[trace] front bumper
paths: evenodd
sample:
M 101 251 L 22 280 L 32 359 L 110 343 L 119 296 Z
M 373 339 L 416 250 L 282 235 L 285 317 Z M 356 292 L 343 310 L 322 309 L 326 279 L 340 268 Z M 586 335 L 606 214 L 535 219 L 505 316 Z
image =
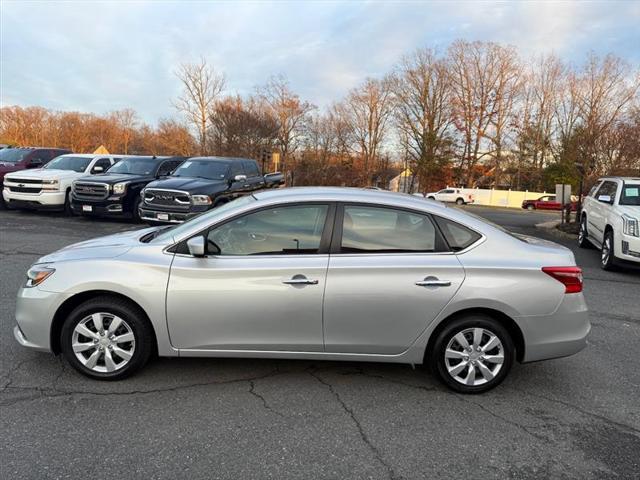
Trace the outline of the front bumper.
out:
M 126 210 L 121 198 L 112 200 L 108 199 L 98 202 L 78 199 L 73 196 L 71 204 L 72 211 L 77 215 L 90 216 L 119 217 L 125 217 L 129 218 L 132 216 L 132 212 Z
M 55 312 L 70 295 L 43 291 L 37 287 L 29 288 L 22 287 L 18 293 L 16 303 L 16 319 L 17 325 L 14 329 L 14 337 L 22 346 L 40 351 L 51 351 L 51 327 Z
M 140 219 L 150 222 L 159 223 L 171 223 L 175 224 L 182 223 L 205 212 L 209 209 L 204 207 L 199 211 L 192 211 L 199 207 L 193 207 L 189 212 L 184 212 L 162 211 L 153 209 L 146 206 L 143 206 L 139 208 Z
M 588 316 L 588 310 L 582 293 L 576 294 L 566 294 L 559 306 L 553 314 L 542 316 L 529 316 L 519 317 L 515 319 L 522 331 L 525 343 L 523 362 L 529 362 L 569 356 L 579 352 L 586 347 L 586 340 L 591 328 Z
M 66 197 L 66 191 L 46 192 L 41 192 L 37 194 L 31 193 L 23 193 L 11 192 L 6 188 L 2 190 L 3 199 L 9 206 L 19 208 L 44 209 L 60 209 L 64 208 Z
M 640 263 L 640 237 L 635 237 L 623 234 L 619 235 L 619 245 L 616 245 L 615 252 L 616 258 L 627 261 L 636 263 Z

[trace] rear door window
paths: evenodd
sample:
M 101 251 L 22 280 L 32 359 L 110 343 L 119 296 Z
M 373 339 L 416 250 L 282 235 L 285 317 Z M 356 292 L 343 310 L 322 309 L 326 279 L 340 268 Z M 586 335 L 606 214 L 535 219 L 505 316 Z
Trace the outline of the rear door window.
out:
M 345 205 L 344 210 L 340 253 L 390 253 L 419 252 L 434 252 L 446 250 L 444 244 L 431 219 L 426 215 L 392 208 L 354 205 Z

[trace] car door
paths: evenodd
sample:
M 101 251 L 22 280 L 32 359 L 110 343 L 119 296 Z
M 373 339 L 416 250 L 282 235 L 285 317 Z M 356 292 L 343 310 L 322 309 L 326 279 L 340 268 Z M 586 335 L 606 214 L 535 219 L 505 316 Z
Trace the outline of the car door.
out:
M 263 188 L 265 183 L 264 178 L 261 174 L 256 163 L 252 161 L 243 161 L 245 172 L 247 176 L 248 191 L 254 191 Z
M 616 182 L 609 180 L 605 180 L 598 190 L 592 203 L 592 206 L 587 216 L 588 230 L 591 237 L 602 243 L 604 236 L 604 229 L 606 225 L 606 221 L 611 207 L 611 203 L 606 203 L 600 200 L 601 196 L 609 196 L 613 202 L 617 191 L 617 186 Z
M 410 346 L 452 298 L 464 280 L 464 271 L 456 256 L 449 252 L 445 242 L 430 216 L 422 213 L 386 207 L 353 204 L 342 207 L 338 210 L 337 223 L 332 243 L 324 302 L 324 324 L 325 350 L 329 352 L 375 354 L 399 354 Z
M 214 226 L 205 232 L 209 253 L 203 259 L 184 254 L 176 254 L 172 265 L 167 292 L 167 317 L 172 345 L 180 349 L 266 351 L 323 351 L 322 302 L 329 258 L 328 254 L 334 206 L 324 203 L 306 203 L 293 205 L 274 206 L 255 211 Z

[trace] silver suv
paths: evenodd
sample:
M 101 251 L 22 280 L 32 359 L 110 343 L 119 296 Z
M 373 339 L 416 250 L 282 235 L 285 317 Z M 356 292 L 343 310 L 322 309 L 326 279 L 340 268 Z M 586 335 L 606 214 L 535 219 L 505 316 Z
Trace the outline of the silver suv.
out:
M 585 248 L 593 245 L 601 250 L 601 265 L 603 269 L 610 270 L 623 261 L 640 263 L 640 177 L 604 177 L 598 180 L 584 200 L 580 223 L 580 230 L 578 240 L 580 247 Z
M 502 382 L 515 360 L 529 362 L 574 354 L 583 348 L 590 327 L 582 291 L 582 276 L 569 249 L 531 237 L 517 237 L 464 212 L 408 195 L 368 190 L 329 188 L 303 188 L 266 191 L 240 198 L 173 228 L 150 228 L 79 243 L 42 258 L 28 271 L 28 280 L 18 293 L 15 336 L 23 346 L 63 354 L 73 367 L 95 379 L 120 379 L 141 368 L 154 351 L 163 356 L 251 357 L 390 362 L 413 364 L 427 363 L 445 384 L 460 392 L 479 393 Z

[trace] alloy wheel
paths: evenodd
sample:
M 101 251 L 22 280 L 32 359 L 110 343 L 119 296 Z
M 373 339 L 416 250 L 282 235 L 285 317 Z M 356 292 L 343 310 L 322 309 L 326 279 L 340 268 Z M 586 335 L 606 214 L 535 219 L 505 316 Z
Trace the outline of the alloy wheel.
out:
M 611 253 L 611 240 L 610 236 L 606 236 L 603 243 L 602 247 L 601 256 L 601 261 L 602 265 L 608 265 Z
M 132 359 L 135 349 L 135 339 L 133 331 L 127 322 L 118 316 L 104 312 L 98 312 L 85 317 L 75 326 L 72 336 L 72 347 L 75 355 L 82 365 L 95 372 L 102 373 L 107 373 L 122 369 Z
M 585 222 L 583 219 L 580 224 L 579 232 L 578 237 L 578 241 L 579 245 L 582 245 L 586 237 L 586 227 Z
M 488 329 L 476 327 L 463 330 L 454 335 L 448 343 L 444 353 L 446 369 L 450 376 L 458 383 L 469 386 L 477 386 L 485 384 L 495 378 L 502 368 L 505 357 L 504 347 L 499 337 Z

